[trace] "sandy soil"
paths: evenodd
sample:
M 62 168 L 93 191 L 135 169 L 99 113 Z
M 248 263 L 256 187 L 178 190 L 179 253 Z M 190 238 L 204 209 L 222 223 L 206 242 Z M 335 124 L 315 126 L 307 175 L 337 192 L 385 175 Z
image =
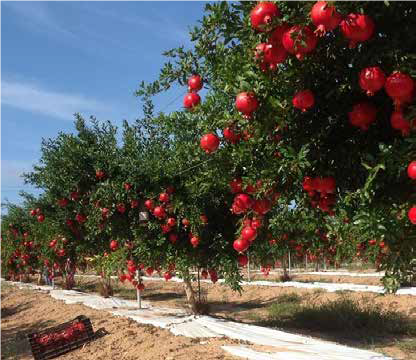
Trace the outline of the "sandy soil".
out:
M 48 294 L 2 286 L 1 316 L 1 331 L 2 359 L 32 359 L 30 346 L 26 338 L 26 334 L 70 320 L 81 314 L 88 316 L 92 322 L 94 329 L 104 328 L 109 334 L 59 358 L 63 360 L 94 359 L 113 360 L 144 359 L 152 360 L 157 359 L 174 360 L 185 359 L 238 359 L 225 353 L 219 346 L 238 342 L 227 339 L 192 339 L 180 336 L 175 336 L 168 331 L 149 325 L 142 325 L 130 320 L 109 315 L 107 312 L 94 310 L 81 305 L 65 305 L 61 302 L 53 299 Z

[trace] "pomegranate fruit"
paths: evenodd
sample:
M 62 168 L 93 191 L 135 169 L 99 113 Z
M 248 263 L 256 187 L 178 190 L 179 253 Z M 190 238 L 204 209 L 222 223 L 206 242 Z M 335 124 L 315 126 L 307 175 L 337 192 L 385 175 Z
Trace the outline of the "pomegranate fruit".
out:
M 284 33 L 290 29 L 290 25 L 289 25 L 286 23 L 282 23 L 282 24 L 276 27 L 271 34 L 269 38 L 269 43 L 273 44 L 274 45 L 283 46 L 282 44 L 282 40 Z
M 254 229 L 256 230 L 261 227 L 262 227 L 263 223 L 262 225 L 262 221 L 263 220 L 255 218 L 257 219 L 253 219 L 249 225 L 250 226 Z
M 244 227 L 241 233 L 241 236 L 242 240 L 250 242 L 254 241 L 257 236 L 257 231 L 253 228 L 251 226 L 247 226 L 245 227 Z
M 171 227 L 169 225 L 165 224 L 164 224 L 162 225 L 161 226 L 162 232 L 165 234 L 169 233 L 171 231 Z
M 183 103 L 184 107 L 188 109 L 192 109 L 198 105 L 199 105 L 201 100 L 200 96 L 196 93 L 192 93 L 194 92 L 190 93 L 187 93 L 184 98 Z
M 171 217 L 169 219 L 168 217 L 167 224 L 168 226 L 172 227 L 176 225 L 176 219 Z
M 130 204 L 131 208 L 137 208 L 139 204 L 139 201 L 135 199 L 131 200 Z
M 153 267 L 147 267 L 145 271 L 148 276 L 151 276 L 152 275 L 154 271 Z
M 174 244 L 176 243 L 178 239 L 178 235 L 173 233 L 171 233 L 168 238 L 170 242 L 170 243 Z
M 241 193 L 243 190 L 243 182 L 241 178 L 236 178 L 229 182 L 229 184 L 231 189 L 232 194 L 233 193 Z
M 252 206 L 253 211 L 257 214 L 260 215 L 264 215 L 268 213 L 271 209 L 271 202 L 267 199 L 262 199 L 258 200 L 255 200 L 253 205 Z
M 416 224 L 416 206 L 414 206 L 409 210 L 408 215 L 408 217 L 410 221 L 412 224 Z
M 359 75 L 359 84 L 362 89 L 366 92 L 368 96 L 373 96 L 375 92 L 379 91 L 383 88 L 386 81 L 385 75 L 381 68 L 376 66 L 377 67 L 369 67 L 362 70 Z
M 30 216 L 36 216 L 37 212 L 36 214 L 36 210 L 32 209 L 30 212 Z
M 153 213 L 154 216 L 160 219 L 164 218 L 166 215 L 165 209 L 161 206 L 158 206 L 154 208 Z
M 239 238 L 233 242 L 233 248 L 238 252 L 243 252 L 247 250 L 250 245 L 250 242 L 241 238 Z
M 126 183 L 123 185 L 125 190 L 127 191 L 131 190 L 132 186 L 130 183 Z
M 376 120 L 377 109 L 370 103 L 366 102 L 362 102 L 355 105 L 352 110 L 349 114 L 349 120 L 352 125 L 360 128 L 364 131 L 368 130 L 370 124 Z
M 260 66 L 263 71 L 270 70 L 275 70 L 278 64 L 283 63 L 286 59 L 288 55 L 287 51 L 283 47 L 283 46 L 276 43 L 262 43 L 257 45 L 255 55 L 256 58 L 261 60 Z
M 45 216 L 42 214 L 41 214 L 37 216 L 37 221 L 41 223 L 45 220 Z
M 200 220 L 202 224 L 208 224 L 208 218 L 205 214 L 201 214 L 203 215 L 200 215 Z
M 62 207 L 66 207 L 68 205 L 69 201 L 67 198 L 61 198 L 63 199 L 59 199 L 58 202 L 57 200 L 58 206 Z
M 198 236 L 192 236 L 190 240 L 191 245 L 195 248 L 198 246 L 200 241 Z
M 397 110 L 392 113 L 390 119 L 391 125 L 394 129 L 402 131 L 401 132 L 403 137 L 404 136 L 408 136 L 410 133 L 410 122 L 405 119 L 402 111 L 401 110 Z
M 139 283 L 136 287 L 137 290 L 139 291 L 143 291 L 145 289 L 145 285 L 143 283 Z
M 105 176 L 105 172 L 99 169 L 97 170 L 96 171 L 96 178 L 99 180 L 103 179 Z
M 208 154 L 209 154 L 217 150 L 219 146 L 219 139 L 215 134 L 211 133 L 210 133 L 203 136 L 200 141 L 200 147 Z
M 310 177 L 306 176 L 308 177 L 304 177 L 302 185 L 304 190 L 309 192 L 315 190 L 314 180 Z
M 162 202 L 166 203 L 169 202 L 170 197 L 168 193 L 164 192 L 163 194 L 162 192 L 159 196 L 159 201 Z
M 258 31 L 263 32 L 271 31 L 273 19 L 281 16 L 279 9 L 275 3 L 269 2 L 260 2 L 250 11 L 250 19 L 252 28 Z
M 197 92 L 202 89 L 203 85 L 203 82 L 201 76 L 197 75 L 194 75 L 190 77 L 188 81 L 188 91 L 191 92 Z
M 241 138 L 241 135 L 236 133 L 233 128 L 234 127 L 227 127 L 223 129 L 223 135 L 225 139 L 229 142 L 233 144 L 235 144 L 239 142 Z
M 232 207 L 232 212 L 235 214 L 239 214 L 244 213 L 251 208 L 253 204 L 253 200 L 252 199 L 249 195 L 245 194 L 240 194 L 236 196 L 235 195 L 234 201 Z
M 110 243 L 110 248 L 113 252 L 114 251 L 118 249 L 118 242 L 116 240 L 112 240 Z
M 146 208 L 150 211 L 152 211 L 154 208 L 154 204 L 153 200 L 149 199 L 145 201 L 144 204 Z
M 317 28 L 314 32 L 319 36 L 323 36 L 327 31 L 331 31 L 335 29 L 340 23 L 342 19 L 340 13 L 337 12 L 335 6 L 331 6 L 325 1 L 318 1 L 313 5 L 311 12 L 311 17 L 312 21 Z
M 190 221 L 188 219 L 184 218 L 183 220 L 182 218 L 182 224 L 186 227 L 190 225 Z
M 410 179 L 416 180 L 416 161 L 413 161 L 408 165 L 407 169 L 407 173 Z
M 253 112 L 257 110 L 259 103 L 254 93 L 252 92 L 242 92 L 237 95 L 235 103 L 237 110 L 247 116 L 251 116 Z
M 353 48 L 360 42 L 364 42 L 370 39 L 374 33 L 375 25 L 372 19 L 367 15 L 350 13 L 345 19 L 341 21 L 340 26 L 343 34 L 349 41 L 349 48 Z
M 121 212 L 119 213 L 124 214 L 126 210 L 125 204 L 123 203 L 118 203 L 116 207 L 118 212 Z
M 404 73 L 396 71 L 394 72 L 386 79 L 385 86 L 386 93 L 394 100 L 395 104 L 399 106 L 411 100 L 412 94 L 415 87 L 413 79 L 408 75 Z
M 237 260 L 240 266 L 244 266 L 243 267 L 247 265 L 248 263 L 248 256 L 244 255 L 239 255 L 237 258 Z
M 205 269 L 201 271 L 201 276 L 203 279 L 207 279 L 208 278 L 208 274 L 207 269 L 206 271 Z
M 77 221 L 82 224 L 83 223 L 85 223 L 87 219 L 85 215 L 78 213 L 75 218 L 76 220 Z
M 312 30 L 307 26 L 294 26 L 287 30 L 284 34 L 282 38 L 282 43 L 286 51 L 296 56 L 299 60 L 303 59 L 305 55 L 313 51 L 318 43 L 318 39 Z
M 171 280 L 170 279 L 174 276 L 168 271 L 166 271 L 163 276 L 164 276 L 165 281 Z
M 313 92 L 310 90 L 303 90 L 296 93 L 293 98 L 292 101 L 294 107 L 301 110 L 302 112 L 306 112 L 306 111 L 314 106 L 315 101 Z

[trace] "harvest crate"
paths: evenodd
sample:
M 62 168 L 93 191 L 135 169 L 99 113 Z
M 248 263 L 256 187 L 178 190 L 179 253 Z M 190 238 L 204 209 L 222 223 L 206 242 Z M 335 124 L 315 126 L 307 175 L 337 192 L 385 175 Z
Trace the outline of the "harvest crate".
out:
M 56 326 L 37 332 L 29 334 L 28 337 L 31 347 L 33 356 L 35 360 L 50 359 L 80 347 L 81 345 L 94 339 L 94 333 L 90 319 L 83 315 L 81 315 L 72 320 Z

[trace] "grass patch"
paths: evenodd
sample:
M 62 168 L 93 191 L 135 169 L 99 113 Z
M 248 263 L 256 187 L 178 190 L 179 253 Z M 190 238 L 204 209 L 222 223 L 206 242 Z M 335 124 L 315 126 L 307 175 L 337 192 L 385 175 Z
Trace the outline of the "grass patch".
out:
M 277 299 L 276 299 L 278 303 L 295 303 L 299 304 L 302 300 L 302 297 L 296 293 L 292 292 L 292 293 L 283 294 L 277 297 Z
M 281 298 L 287 301 L 274 303 L 268 307 L 268 320 L 262 324 L 265 325 L 283 328 L 292 328 L 316 331 L 329 335 L 336 333 L 350 339 L 372 341 L 385 335 L 404 336 L 416 335 L 416 323 L 403 314 L 395 310 L 384 309 L 370 301 L 366 302 L 360 302 L 344 295 L 333 301 L 322 303 L 309 303 L 305 305 L 300 304 L 300 301 L 295 301 L 295 297 L 291 301 L 291 296 L 285 296 Z M 410 347 L 415 346 L 411 342 Z

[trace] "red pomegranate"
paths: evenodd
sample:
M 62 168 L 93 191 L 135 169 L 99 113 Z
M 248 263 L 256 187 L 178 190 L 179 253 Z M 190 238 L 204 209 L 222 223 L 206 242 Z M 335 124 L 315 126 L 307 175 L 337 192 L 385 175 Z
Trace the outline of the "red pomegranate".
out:
M 100 169 L 97 169 L 96 172 L 96 178 L 100 180 L 104 178 L 105 176 L 105 172 Z
M 200 220 L 202 224 L 208 224 L 208 218 L 205 214 L 201 214 L 203 215 L 200 215 Z
M 376 120 L 377 109 L 370 103 L 366 102 L 362 102 L 355 105 L 352 110 L 349 114 L 349 120 L 352 125 L 360 128 L 364 131 L 368 130 L 370 124 Z
M 275 70 L 278 64 L 282 63 L 286 60 L 287 56 L 287 52 L 283 47 L 283 46 L 276 43 L 262 43 L 257 45 L 255 54 L 257 59 L 261 59 L 262 60 L 261 64 L 261 68 L 263 71 L 268 70 Z
M 143 291 L 145 289 L 145 285 L 143 283 L 139 283 L 136 287 L 137 290 L 139 291 Z
M 37 216 L 37 221 L 41 223 L 45 220 L 45 216 L 42 214 L 41 214 Z
M 75 191 L 74 191 L 70 193 L 70 198 L 74 201 L 78 200 L 78 199 L 80 196 L 79 192 Z
M 336 182 L 334 178 L 332 177 L 324 177 L 320 179 L 320 187 L 319 191 L 323 194 L 331 194 L 335 192 L 336 186 Z
M 381 68 L 376 66 L 377 67 L 369 67 L 362 70 L 359 75 L 359 84 L 362 89 L 365 90 L 368 96 L 373 96 L 375 92 L 379 91 L 383 88 L 386 81 L 385 75 Z
M 103 208 L 102 207 L 101 212 L 103 218 L 107 218 L 109 211 L 109 209 L 107 208 Z
M 167 224 L 168 226 L 172 227 L 176 225 L 176 219 L 172 217 L 170 217 L 169 219 L 168 217 Z
M 35 209 L 32 209 L 30 212 L 30 216 L 36 216 L 36 214 L 37 214 Z
M 252 28 L 258 31 L 265 32 L 270 31 L 272 27 L 271 25 L 274 18 L 281 16 L 279 9 L 275 3 L 269 2 L 260 2 L 251 10 L 250 15 L 251 24 Z
M 234 199 L 232 207 L 232 212 L 235 214 L 239 214 L 244 213 L 251 208 L 253 204 L 253 200 L 252 199 L 249 195 L 245 194 L 238 194 Z
M 246 241 L 248 240 L 243 240 L 241 237 L 233 242 L 233 248 L 238 252 L 243 252 L 247 250 L 250 245 L 250 242 Z
M 410 122 L 405 119 L 402 110 L 397 110 L 399 111 L 394 111 L 391 115 L 390 121 L 393 128 L 397 130 L 401 130 L 402 136 L 408 136 L 410 133 Z
M 313 178 L 307 176 L 305 177 L 304 177 L 302 185 L 304 190 L 309 192 L 315 190 L 314 182 Z
M 253 205 L 252 206 L 253 211 L 257 214 L 260 215 L 264 215 L 268 213 L 271 209 L 271 204 L 270 200 L 266 199 L 261 199 L 259 200 L 255 200 Z
M 206 271 L 205 269 L 201 271 L 201 276 L 203 279 L 207 279 L 208 278 L 208 274 L 207 269 Z
M 77 222 L 78 221 L 80 223 L 85 223 L 87 219 L 85 215 L 78 213 L 80 214 L 77 214 L 75 218 Z
M 229 184 L 231 189 L 232 194 L 233 193 L 241 193 L 243 190 L 243 182 L 241 178 L 236 178 L 229 182 Z
M 303 112 L 307 112 L 306 111 L 314 106 L 315 101 L 313 92 L 310 90 L 303 90 L 296 93 L 293 98 L 292 101 L 294 107 L 299 109 Z
M 313 5 L 311 12 L 311 17 L 312 21 L 317 28 L 314 32 L 319 36 L 323 36 L 328 31 L 332 31 L 338 26 L 342 19 L 340 14 L 336 10 L 335 6 L 331 6 L 325 1 L 318 1 Z
M 139 201 L 136 199 L 132 199 L 134 200 L 131 200 L 130 204 L 131 208 L 137 208 L 139 204 Z
M 145 201 L 144 204 L 146 208 L 150 211 L 152 211 L 154 208 L 154 204 L 153 200 L 149 199 Z
M 127 191 L 131 190 L 132 186 L 130 183 L 124 183 L 124 185 L 123 185 L 125 190 Z
M 119 213 L 124 214 L 126 210 L 125 204 L 123 203 L 118 203 L 116 207 L 118 212 L 121 212 Z
M 161 206 L 158 206 L 154 208 L 153 213 L 154 216 L 160 219 L 164 218 L 166 215 L 165 209 Z
M 412 224 L 416 224 L 416 206 L 414 206 L 409 210 L 408 215 L 408 217 Z
M 190 221 L 188 219 L 184 218 L 183 220 L 182 218 L 182 222 L 183 226 L 187 227 L 188 226 L 190 225 Z
M 170 233 L 168 238 L 170 243 L 174 244 L 176 243 L 178 239 L 178 235 L 174 233 Z
M 251 226 L 247 226 L 245 227 L 244 227 L 241 233 L 241 238 L 246 241 L 250 242 L 254 241 L 257 236 L 257 231 L 253 228 Z
M 387 93 L 395 102 L 395 104 L 399 106 L 404 103 L 411 101 L 412 94 L 415 86 L 412 78 L 407 74 L 396 71 L 389 76 L 386 80 L 385 85 L 385 89 Z
M 188 109 L 191 109 L 198 105 L 200 105 L 199 104 L 201 100 L 200 96 L 196 93 L 187 93 L 184 98 L 183 103 L 184 107 Z
M 162 202 L 166 203 L 169 202 L 170 197 L 168 193 L 164 192 L 163 194 L 162 192 L 159 196 L 159 201 Z
M 412 161 L 408 166 L 407 171 L 408 177 L 414 180 L 416 180 L 416 161 Z
M 286 51 L 296 56 L 299 60 L 303 59 L 305 55 L 313 51 L 318 43 L 318 39 L 312 30 L 307 26 L 301 26 L 297 25 L 292 27 L 283 34 L 282 43 Z
M 227 127 L 223 129 L 223 135 L 225 139 L 229 142 L 233 144 L 235 144 L 239 142 L 241 138 L 241 136 L 240 134 L 236 134 L 233 128 L 234 127 Z
M 219 139 L 215 134 L 211 133 L 210 133 L 203 136 L 200 141 L 200 147 L 208 154 L 209 154 L 217 150 L 219 146 Z
M 113 252 L 114 251 L 118 249 L 118 242 L 116 240 L 112 240 L 110 243 L 110 248 Z
M 66 207 L 68 205 L 69 201 L 67 198 L 61 198 L 63 199 L 59 199 L 58 202 L 57 200 L 58 206 L 62 207 Z
M 192 236 L 190 240 L 191 245 L 195 248 L 198 246 L 200 241 L 198 236 Z
M 262 221 L 263 220 L 255 218 L 257 219 L 253 219 L 249 225 L 250 226 L 254 229 L 256 230 L 261 227 L 262 227 L 263 223 L 262 225 Z
M 171 272 L 167 271 L 166 271 L 163 276 L 164 276 L 165 280 L 166 281 L 170 280 L 173 276 Z
M 248 263 L 248 257 L 245 255 L 239 255 L 237 258 L 237 260 L 240 266 L 244 266 L 243 267 L 247 265 Z
M 188 81 L 188 91 L 191 92 L 197 92 L 202 89 L 203 85 L 203 81 L 200 75 L 194 75 L 190 77 Z
M 282 23 L 282 24 L 276 27 L 271 34 L 269 38 L 269 43 L 274 44 L 279 46 L 283 46 L 282 44 L 282 40 L 284 33 L 290 29 L 290 25 L 289 25 L 286 23 Z
M 357 43 L 366 41 L 370 39 L 374 33 L 375 25 L 372 19 L 367 15 L 350 13 L 345 19 L 341 21 L 340 25 L 342 33 L 346 38 L 350 40 L 349 47 L 354 48 L 357 44 Z
M 242 113 L 247 116 L 251 116 L 252 113 L 257 110 L 259 103 L 254 93 L 252 92 L 242 92 L 237 95 L 235 105 L 238 111 Z
M 170 232 L 171 231 L 171 227 L 170 226 L 166 224 L 162 224 L 161 227 L 163 233 L 166 234 Z

